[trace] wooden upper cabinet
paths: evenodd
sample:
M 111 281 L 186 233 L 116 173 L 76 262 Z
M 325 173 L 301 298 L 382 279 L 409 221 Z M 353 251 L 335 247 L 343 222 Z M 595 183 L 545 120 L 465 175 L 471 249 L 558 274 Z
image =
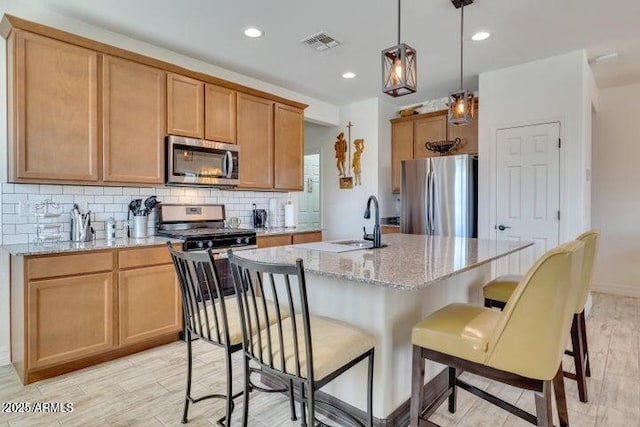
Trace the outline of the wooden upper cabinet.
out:
M 303 191 L 303 186 L 304 140 L 304 112 L 300 109 L 276 103 L 275 108 L 274 141 L 274 159 L 275 189 L 284 190 Z
M 439 154 L 426 150 L 425 143 L 430 142 L 444 141 L 447 137 L 447 117 L 446 113 L 422 118 L 414 121 L 414 142 L 413 155 L 415 159 L 437 156 Z
M 198 80 L 172 73 L 167 73 L 167 132 L 170 134 L 196 138 L 204 138 L 204 90 L 205 84 Z
M 451 154 L 478 154 L 478 122 L 479 120 L 477 108 L 474 120 L 469 125 L 459 125 L 457 126 L 449 125 L 448 130 L 448 137 L 451 141 L 458 137 L 461 138 L 461 143 Z
M 12 92 L 8 97 L 9 115 L 9 175 L 11 181 L 98 181 L 98 105 L 97 52 L 23 31 L 13 31 L 8 44 L 8 86 Z
M 399 193 L 401 185 L 401 161 L 413 159 L 413 150 L 414 146 L 413 139 L 413 121 L 404 121 L 402 122 L 392 123 L 391 154 L 392 192 Z
M 240 188 L 272 189 L 274 185 L 273 161 L 274 157 L 274 133 L 273 129 L 274 121 L 274 102 L 269 100 L 241 93 L 237 94 L 237 142 L 240 147 L 239 176 Z
M 236 91 L 222 87 L 210 84 L 205 84 L 205 139 L 215 141 L 229 143 L 236 143 Z
M 103 181 L 108 182 L 163 184 L 164 180 L 164 151 L 166 92 L 166 73 L 161 70 L 126 60 L 105 55 L 103 59 L 103 95 L 102 99 L 103 139 Z

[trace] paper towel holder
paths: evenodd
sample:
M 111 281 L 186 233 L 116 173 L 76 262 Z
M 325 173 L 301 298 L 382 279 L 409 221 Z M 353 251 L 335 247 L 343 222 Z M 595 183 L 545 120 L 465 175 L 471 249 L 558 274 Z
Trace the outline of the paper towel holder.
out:
M 284 222 L 285 220 L 285 228 L 296 228 L 296 226 L 294 216 L 294 207 L 290 199 L 286 202 L 284 211 L 285 215 Z

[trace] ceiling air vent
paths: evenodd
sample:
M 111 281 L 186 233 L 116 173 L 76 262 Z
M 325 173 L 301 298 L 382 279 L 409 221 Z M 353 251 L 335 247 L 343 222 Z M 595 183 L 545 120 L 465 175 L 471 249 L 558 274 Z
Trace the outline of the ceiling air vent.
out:
M 322 51 L 339 46 L 341 42 L 335 39 L 324 32 L 320 32 L 301 40 L 301 43 L 305 44 L 313 48 L 318 51 Z

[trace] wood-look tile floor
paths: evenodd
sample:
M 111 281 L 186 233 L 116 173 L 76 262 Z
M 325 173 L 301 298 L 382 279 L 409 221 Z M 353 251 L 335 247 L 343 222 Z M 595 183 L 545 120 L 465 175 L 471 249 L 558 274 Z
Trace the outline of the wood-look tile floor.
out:
M 0 402 L 73 402 L 75 410 L 71 413 L 49 414 L 14 414 L 0 413 L 0 426 L 180 426 L 185 383 L 186 349 L 183 343 L 177 342 L 165 346 L 26 386 L 22 385 L 11 366 L 0 367 Z M 582 427 L 640 427 L 640 299 L 593 293 L 593 308 L 587 321 L 592 373 L 588 380 L 589 404 L 579 403 L 575 381 L 565 380 L 571 425 Z M 444 403 L 431 420 L 443 426 L 531 426 L 525 422 L 460 389 L 456 414 L 449 414 Z M 198 342 L 195 347 L 194 395 L 223 391 L 225 384 L 222 351 Z M 259 427 L 294 426 L 300 423 L 289 421 L 288 400 L 282 395 L 255 392 L 250 397 L 250 425 Z M 531 393 L 465 374 L 467 380 L 529 411 L 535 410 Z M 212 426 L 224 413 L 224 403 L 218 400 L 209 400 L 191 406 L 189 426 Z M 238 403 L 232 425 L 240 425 L 242 404 Z M 238 354 L 234 356 L 235 372 L 241 372 L 240 358 Z M 234 381 L 234 390 L 240 390 L 242 377 L 239 373 Z M 571 358 L 565 358 L 565 366 L 571 368 Z

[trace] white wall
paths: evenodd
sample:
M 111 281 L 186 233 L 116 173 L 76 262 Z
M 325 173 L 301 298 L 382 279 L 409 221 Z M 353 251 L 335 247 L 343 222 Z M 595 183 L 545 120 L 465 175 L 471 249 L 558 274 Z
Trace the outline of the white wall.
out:
M 373 98 L 340 107 L 340 126 L 327 131 L 326 136 L 322 136 L 321 153 L 323 224 L 325 239 L 358 238 L 362 236 L 362 227 L 366 225 L 368 233 L 372 231 L 374 220 L 364 220 L 363 215 L 369 195 L 375 195 L 379 200 L 381 218 L 394 213 L 391 203 L 390 180 L 390 130 L 388 121 L 396 107 L 377 98 Z M 361 159 L 362 171 L 362 185 L 349 189 L 340 189 L 335 159 L 334 144 L 337 134 L 343 130 L 348 137 L 347 126 L 349 122 L 353 123 L 351 142 L 358 138 L 365 138 L 365 148 Z M 350 151 L 353 157 L 353 143 Z
M 640 268 L 637 263 L 640 258 L 640 168 L 637 163 L 640 158 L 640 110 L 637 105 L 640 94 L 640 84 L 608 89 L 600 91 L 600 108 L 595 116 L 593 146 L 593 194 L 592 217 L 593 227 L 600 229 L 602 234 L 598 258 L 594 275 L 594 289 L 640 297 Z
M 594 97 L 591 73 L 584 50 L 566 54 L 486 73 L 480 75 L 481 112 L 479 122 L 479 236 L 484 238 L 493 236 L 495 205 L 489 202 L 495 187 L 495 141 L 497 129 L 519 125 L 553 121 L 560 121 L 563 146 L 561 153 L 561 210 L 563 217 L 560 227 L 560 241 L 567 241 L 590 227 L 590 183 L 586 182 L 587 172 L 590 167 L 591 104 Z

